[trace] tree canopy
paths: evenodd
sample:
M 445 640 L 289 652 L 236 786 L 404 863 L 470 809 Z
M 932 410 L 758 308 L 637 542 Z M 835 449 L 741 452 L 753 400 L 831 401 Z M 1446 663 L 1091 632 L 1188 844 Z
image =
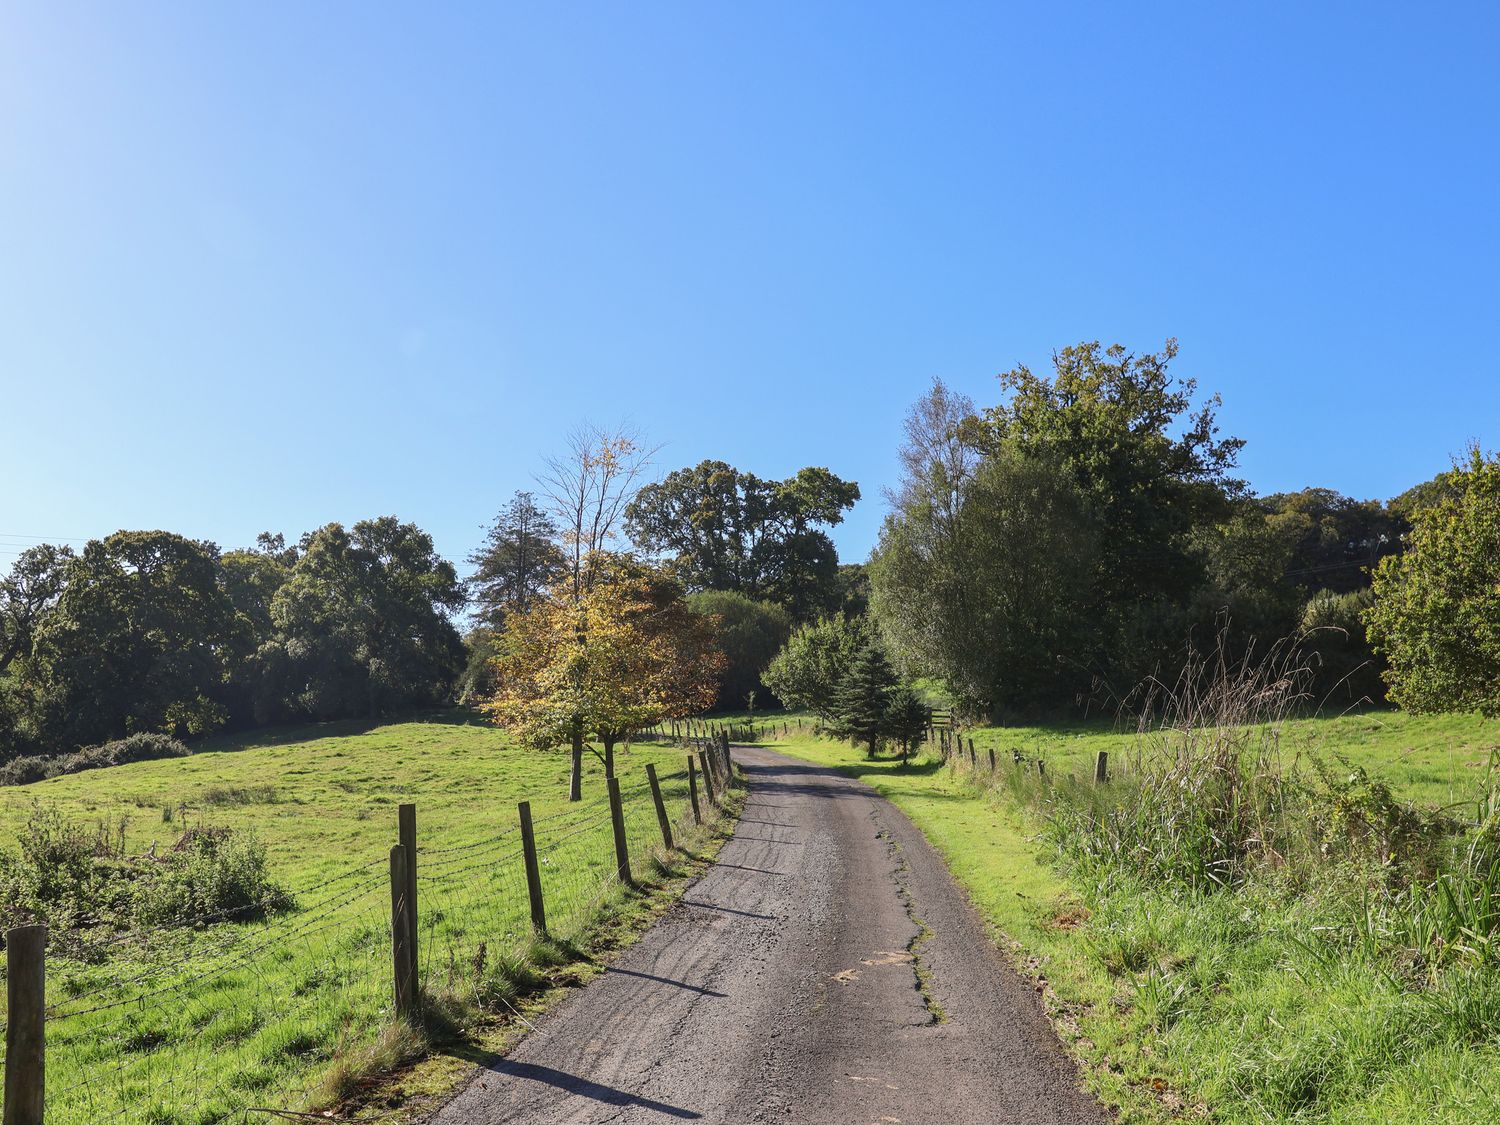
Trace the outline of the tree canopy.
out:
M 1384 558 L 1374 572 L 1374 600 L 1366 616 L 1372 643 L 1390 662 L 1386 675 L 1392 700 L 1413 711 L 1464 710 L 1500 716 L 1500 458 L 1473 447 L 1467 462 L 1442 475 L 1431 504 L 1412 510 L 1413 525 L 1404 553 Z
M 626 510 L 626 526 L 633 541 L 645 551 L 667 555 L 675 572 L 689 590 L 729 590 L 781 605 L 800 620 L 837 608 L 843 599 L 836 548 L 824 529 L 836 526 L 861 495 L 857 483 L 842 480 L 824 468 L 809 467 L 782 481 L 766 480 L 717 460 L 707 460 L 692 468 L 677 469 L 660 482 L 642 487 Z
M 271 617 L 276 633 L 257 653 L 271 699 L 291 714 L 322 718 L 354 714 L 378 715 L 402 708 L 444 702 L 466 658 L 464 646 L 448 615 L 463 605 L 463 592 L 453 565 L 437 556 L 431 537 L 414 525 L 389 516 L 358 522 L 350 529 L 333 522 L 305 537 L 298 559 L 272 601 Z
M 193 735 L 222 723 L 225 711 L 216 700 L 233 656 L 254 641 L 248 626 L 222 589 L 217 548 L 163 531 L 123 531 L 90 543 L 67 565 L 64 586 L 53 609 L 39 622 L 24 677 L 33 687 L 36 726 L 64 748 L 119 738 L 143 730 Z
M 680 586 L 670 575 L 627 556 L 596 551 L 587 559 L 587 579 L 577 591 L 567 575 L 523 613 L 512 614 L 495 661 L 499 688 L 485 709 L 523 744 L 540 750 L 571 744 L 574 754 L 572 799 L 578 799 L 579 759 L 586 740 L 596 737 L 603 745 L 607 773 L 613 774 L 613 746 L 634 732 L 663 721 L 697 714 L 713 704 L 724 659 L 714 646 L 712 622 L 688 608 Z
M 941 675 L 965 706 L 1006 715 L 1074 704 L 1099 683 L 1132 684 L 1178 646 L 1193 621 L 1195 593 L 1205 585 L 1206 565 L 1196 535 L 1230 516 L 1245 487 L 1230 475 L 1243 442 L 1217 435 L 1217 397 L 1196 404 L 1196 384 L 1168 374 L 1177 346 L 1170 340 L 1159 353 L 1135 354 L 1089 341 L 1056 353 L 1049 377 L 1020 366 L 1000 376 L 1002 402 L 982 411 L 938 382 L 910 411 L 901 455 L 902 473 L 872 566 L 872 609 L 904 670 Z
M 867 618 L 837 614 L 795 628 L 782 650 L 772 660 L 763 674 L 764 683 L 789 707 L 813 711 L 825 719 L 833 718 L 835 692 L 858 653 L 874 636 Z
M 564 571 L 565 559 L 558 542 L 560 529 L 555 517 L 539 506 L 533 493 L 519 490 L 487 529 L 483 544 L 466 559 L 474 569 L 467 586 L 475 621 L 490 630 L 503 628 L 508 612 L 525 612 L 533 600 Z
M 711 622 L 717 645 L 726 661 L 713 708 L 720 710 L 741 710 L 750 705 L 753 696 L 757 706 L 764 707 L 772 700 L 761 675 L 791 634 L 792 622 L 789 614 L 779 606 L 754 600 L 739 592 L 710 590 L 694 593 L 688 597 L 688 606 Z

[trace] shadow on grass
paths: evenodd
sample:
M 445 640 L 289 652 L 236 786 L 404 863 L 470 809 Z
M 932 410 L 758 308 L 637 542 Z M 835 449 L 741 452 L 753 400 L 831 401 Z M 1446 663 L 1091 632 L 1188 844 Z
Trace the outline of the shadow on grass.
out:
M 294 721 L 267 727 L 218 732 L 187 743 L 195 754 L 232 752 L 293 744 L 323 739 L 361 735 L 382 727 L 402 723 L 442 726 L 466 726 L 492 728 L 493 724 L 473 708 L 455 707 L 321 721 Z

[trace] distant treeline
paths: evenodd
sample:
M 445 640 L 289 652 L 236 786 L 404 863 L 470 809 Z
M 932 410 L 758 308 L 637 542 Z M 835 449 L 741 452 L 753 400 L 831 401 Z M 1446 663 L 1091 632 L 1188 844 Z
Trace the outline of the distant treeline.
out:
M 0 583 L 0 762 L 43 755 L 50 761 L 114 739 L 151 731 L 182 737 L 285 721 L 382 715 L 456 701 L 485 702 L 496 693 L 493 664 L 511 615 L 524 612 L 568 573 L 579 543 L 598 551 L 600 497 L 554 489 L 541 502 L 521 491 L 497 516 L 464 581 L 420 527 L 391 517 L 321 527 L 289 545 L 281 534 L 262 534 L 254 548 L 228 551 L 166 531 L 121 531 L 74 550 L 45 544 L 25 551 Z M 691 608 L 714 621 L 719 643 L 731 656 L 719 688 L 721 704 L 742 704 L 757 690 L 764 705 L 772 702 L 758 675 L 797 622 L 848 608 L 864 609 L 863 568 L 841 567 L 827 531 L 859 497 L 858 486 L 821 469 L 807 468 L 785 481 L 767 481 L 712 460 L 637 489 L 611 480 L 604 493 L 636 549 L 665 559 L 663 579 L 693 594 Z M 475 623 L 465 639 L 454 622 L 467 605 Z M 591 479 L 605 474 L 583 450 Z
M 645 484 L 650 454 L 630 432 L 581 431 L 538 479 L 542 497 L 519 491 L 491 525 L 465 582 L 419 527 L 391 517 L 321 527 L 292 544 L 266 533 L 253 549 L 227 551 L 164 531 L 121 531 L 74 551 L 46 544 L 24 552 L 0 585 L 0 759 L 63 754 L 146 731 L 181 737 L 286 720 L 373 716 L 454 701 L 493 702 L 520 621 L 544 598 L 584 605 L 579 585 L 592 557 L 616 559 L 598 573 L 636 574 L 635 557 L 651 561 L 651 596 L 666 605 L 686 593 L 688 606 L 714 623 L 718 709 L 773 706 L 782 699 L 825 710 L 857 663 L 886 677 L 877 646 L 899 679 L 935 679 L 963 712 L 1004 720 L 1116 706 L 1144 681 L 1174 682 L 1190 646 L 1241 655 L 1293 638 L 1309 664 L 1308 697 L 1340 706 L 1389 698 L 1405 707 L 1500 710 L 1500 462 L 1473 448 L 1468 461 L 1388 502 L 1353 499 L 1323 487 L 1259 497 L 1234 475 L 1242 440 L 1219 435 L 1216 397 L 1197 401 L 1195 383 L 1168 374 L 1177 347 L 1146 355 L 1088 342 L 1057 352 L 1050 376 L 1018 368 L 1001 376 L 1001 402 L 983 409 L 937 382 L 911 411 L 879 544 L 867 564 L 841 564 L 828 532 L 860 498 L 859 486 L 817 466 L 771 481 L 711 459 Z M 556 705 L 567 682 L 510 691 Z M 473 626 L 463 638 L 454 622 L 467 605 Z
M 280 535 L 262 535 L 256 549 L 221 552 L 216 546 L 163 531 L 123 531 L 89 543 L 77 554 L 65 547 L 40 546 L 23 553 L 0 590 L 0 742 L 6 759 L 32 754 L 56 755 L 144 731 L 195 736 L 227 725 L 242 727 L 294 718 L 323 719 L 381 713 L 446 701 L 467 653 L 450 615 L 464 604 L 463 588 L 453 566 L 436 555 L 430 536 L 413 525 L 386 516 L 346 527 L 329 523 L 288 546 Z

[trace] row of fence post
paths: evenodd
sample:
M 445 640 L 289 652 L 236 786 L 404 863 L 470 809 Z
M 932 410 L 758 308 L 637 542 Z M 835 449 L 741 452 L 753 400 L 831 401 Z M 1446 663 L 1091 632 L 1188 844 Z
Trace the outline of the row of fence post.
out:
M 769 731 L 773 736 L 778 733 L 783 737 L 790 737 L 794 725 L 788 721 L 750 720 L 746 722 L 725 722 L 689 719 L 685 720 L 674 720 L 648 729 L 655 736 L 664 736 L 683 743 L 699 740 L 716 740 L 722 737 L 742 741 L 753 741 L 762 733 Z M 798 719 L 797 728 L 802 729 L 802 720 Z
M 398 810 L 400 842 L 391 848 L 392 943 L 394 992 L 397 1014 L 412 1020 L 420 1014 L 420 995 L 418 965 L 418 906 L 415 863 L 416 847 L 415 805 L 401 805 Z M 694 824 L 701 824 L 704 816 L 699 802 L 697 782 L 701 773 L 708 805 L 715 808 L 721 804 L 733 772 L 727 736 L 716 740 L 714 749 L 687 755 L 689 794 Z M 524 801 L 517 805 L 531 922 L 536 934 L 547 934 L 545 900 L 530 804 Z M 619 777 L 611 777 L 606 780 L 615 873 L 622 885 L 634 885 Z M 664 849 L 675 848 L 671 822 L 654 764 L 644 767 Z
M 45 1085 L 45 952 L 49 928 L 44 925 L 26 925 L 6 930 L 7 998 L 2 1125 L 43 1125 Z M 398 842 L 389 849 L 393 990 L 396 1013 L 412 1021 L 420 1016 L 416 805 L 408 803 L 398 806 Z M 720 806 L 732 779 L 732 762 L 727 733 L 714 738 L 711 748 L 687 755 L 687 770 L 693 823 L 704 822 L 697 788 L 700 773 L 709 807 Z M 530 804 L 525 800 L 517 804 L 531 921 L 537 934 L 547 934 L 544 896 Z M 616 873 L 622 884 L 633 884 L 619 778 L 609 777 L 607 787 Z M 663 847 L 671 851 L 675 846 L 671 823 L 654 764 L 645 767 Z
M 979 764 L 974 738 L 966 738 L 950 728 L 930 725 L 927 731 L 927 737 L 930 744 L 935 743 L 943 761 L 962 760 L 967 757 L 971 769 L 978 770 Z M 1103 785 L 1109 781 L 1108 760 L 1108 751 L 1100 750 L 1095 755 L 1093 781 L 1095 785 Z M 993 776 L 997 771 L 997 760 L 995 748 L 988 748 L 989 771 Z M 1018 748 L 1011 749 L 1013 763 L 1019 767 L 1025 764 L 1027 760 Z M 1046 765 L 1044 760 L 1037 758 L 1035 764 L 1039 776 L 1046 777 Z

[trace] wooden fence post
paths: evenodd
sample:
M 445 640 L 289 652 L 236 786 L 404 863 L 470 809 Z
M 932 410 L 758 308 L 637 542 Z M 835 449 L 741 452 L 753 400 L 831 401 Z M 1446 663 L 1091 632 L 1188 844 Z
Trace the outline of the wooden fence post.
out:
M 663 800 L 654 764 L 647 763 L 646 770 L 664 845 L 669 850 L 674 847 L 674 843 L 669 820 Z
M 3 1111 L 3 1125 L 42 1125 L 44 1109 L 45 1029 L 45 952 L 48 930 L 43 924 L 10 928 L 6 933 L 7 955 L 7 1006 L 5 1038 L 6 1045 Z
M 997 767 L 996 752 L 994 748 L 988 749 L 989 765 L 991 774 L 995 774 Z
M 416 965 L 411 940 L 412 929 L 408 916 L 410 904 L 407 896 L 409 888 L 409 857 L 405 845 L 398 844 L 391 847 L 390 860 L 392 950 L 395 1006 L 398 1017 L 412 1018 L 416 1011 Z
M 695 824 L 702 824 L 702 818 L 698 794 L 697 773 L 693 755 L 690 752 L 687 756 L 689 788 L 692 810 Z
M 716 792 L 708 751 L 699 751 L 699 762 L 703 778 L 706 796 L 710 805 L 717 805 Z
M 419 970 L 418 896 L 417 891 L 417 832 L 415 804 L 407 803 L 398 806 L 399 841 L 406 849 L 406 872 L 407 880 L 406 897 L 413 978 L 417 979 Z
M 545 911 L 534 832 L 529 801 L 520 801 L 518 806 L 531 918 L 534 931 L 539 934 L 546 934 Z
M 629 885 L 633 883 L 629 863 L 628 843 L 626 837 L 622 802 L 618 777 L 608 778 L 608 792 L 616 862 L 618 876 L 622 884 Z
M 1096 785 L 1107 783 L 1108 777 L 1108 751 L 1101 750 L 1097 752 L 1094 773 L 1094 781 Z

